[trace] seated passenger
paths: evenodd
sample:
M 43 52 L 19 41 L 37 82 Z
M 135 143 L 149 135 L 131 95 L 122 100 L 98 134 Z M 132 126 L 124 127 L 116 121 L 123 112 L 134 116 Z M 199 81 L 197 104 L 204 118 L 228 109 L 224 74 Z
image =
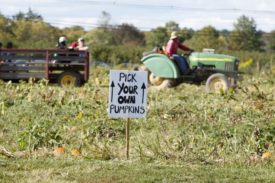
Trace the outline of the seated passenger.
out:
M 78 42 L 77 41 L 70 43 L 70 44 L 69 48 L 68 46 L 69 50 L 77 50 L 78 44 Z
M 88 51 L 89 47 L 85 45 L 85 41 L 84 38 L 79 38 L 78 41 L 78 46 L 76 48 L 77 50 L 84 51 Z
M 61 36 L 60 38 L 59 36 L 58 44 L 57 42 L 56 48 L 61 49 L 67 49 L 67 38 L 65 36 Z M 54 57 L 65 57 L 66 55 L 66 53 L 60 52 L 58 53 L 54 53 Z M 65 60 L 60 60 L 60 58 L 57 59 L 52 61 L 52 63 L 66 63 L 69 61 Z
M 65 36 L 61 36 L 59 39 L 56 47 L 60 49 L 66 49 L 67 47 L 67 40 Z

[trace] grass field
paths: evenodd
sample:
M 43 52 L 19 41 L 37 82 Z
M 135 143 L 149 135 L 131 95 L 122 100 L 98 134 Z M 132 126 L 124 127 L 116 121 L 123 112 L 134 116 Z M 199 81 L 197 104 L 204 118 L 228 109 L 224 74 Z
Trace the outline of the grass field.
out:
M 204 86 L 182 84 L 175 88 L 162 91 L 155 91 L 149 90 L 147 102 L 147 119 L 132 119 L 130 129 L 130 160 L 125 160 L 125 119 L 109 119 L 107 114 L 108 98 L 108 71 L 101 69 L 93 70 L 91 80 L 82 88 L 60 88 L 56 86 L 49 85 L 44 80 L 37 83 L 29 82 L 23 82 L 16 84 L 5 82 L 0 82 L 0 182 L 275 182 L 275 73 L 268 74 L 246 75 L 240 83 L 238 88 L 227 93 L 211 94 L 205 93 Z
M 184 163 L 166 162 L 152 162 L 152 163 L 137 161 L 123 161 L 119 160 L 105 161 L 86 160 L 82 158 L 77 159 L 67 158 L 40 158 L 38 159 L 27 159 L 5 160 L 1 160 L 1 170 L 0 177 L 3 182 L 130 182 L 211 182 L 274 182 L 275 179 L 274 166 L 265 164 L 265 163 L 254 166 L 242 165 L 222 165 L 220 164 L 212 165 Z

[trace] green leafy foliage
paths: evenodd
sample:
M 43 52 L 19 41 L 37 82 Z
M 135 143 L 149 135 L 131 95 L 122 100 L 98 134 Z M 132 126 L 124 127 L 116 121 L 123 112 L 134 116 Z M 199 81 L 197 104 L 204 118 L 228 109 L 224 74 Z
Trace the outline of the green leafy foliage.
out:
M 141 31 L 133 25 L 127 24 L 123 24 L 115 26 L 110 25 L 111 15 L 107 12 L 102 12 L 102 16 L 99 23 L 100 27 L 88 31 L 80 26 L 76 26 L 60 29 L 49 24 L 43 21 L 43 17 L 30 9 L 26 13 L 20 12 L 11 19 L 0 14 L 0 41 L 4 47 L 9 42 L 13 42 L 14 47 L 19 48 L 55 48 L 59 36 L 66 35 L 68 39 L 68 43 L 75 41 L 80 37 L 84 37 L 87 45 L 92 53 L 92 59 L 102 61 L 114 64 L 119 64 L 127 62 L 134 63 L 139 63 L 142 53 L 153 49 L 156 45 L 165 46 L 170 37 L 170 33 L 175 30 L 179 31 L 180 40 L 196 51 L 200 51 L 204 48 L 214 48 L 219 53 L 223 53 L 235 56 L 240 58 L 241 62 L 245 62 L 250 59 L 253 59 L 253 64 L 245 70 L 251 72 L 255 70 L 260 71 L 262 70 L 267 71 L 273 70 L 274 65 L 273 40 L 273 32 L 261 34 L 256 28 L 256 24 L 254 20 L 244 16 L 240 17 L 236 22 L 234 31 L 223 30 L 218 32 L 213 26 L 208 26 L 196 31 L 189 28 L 181 28 L 177 22 L 171 21 L 166 23 L 165 26 L 156 28 L 149 31 Z M 262 47 L 261 40 L 263 35 L 266 46 Z M 270 53 L 259 53 L 264 48 Z
M 143 120 L 131 120 L 131 158 L 147 161 L 164 161 L 208 163 L 239 163 L 244 164 L 253 162 L 250 158 L 255 156 L 259 158 L 264 151 L 274 151 L 274 86 L 274 77 L 263 75 L 257 78 L 246 76 L 237 89 L 228 93 L 214 94 L 207 94 L 202 86 L 183 84 L 176 88 L 159 92 L 155 92 L 149 89 L 148 97 L 147 118 Z M 90 81 L 83 88 L 61 88 L 49 85 L 43 81 L 37 83 L 29 82 L 23 82 L 16 84 L 2 82 L 0 93 L 0 125 L 1 145 L 15 152 L 26 150 L 33 152 L 46 147 L 50 152 L 53 147 L 61 146 L 66 148 L 81 147 L 83 157 L 94 159 L 110 160 L 123 158 L 125 138 L 125 119 L 109 119 L 107 115 L 108 88 L 108 70 L 94 68 L 91 73 L 93 74 Z
M 251 17 L 251 19 L 243 15 L 244 16 L 239 17 L 237 21 L 234 25 L 234 29 L 230 34 L 230 48 L 234 50 L 256 51 L 262 50 L 262 46 L 263 44 L 261 38 L 261 32 L 256 29 L 256 25 L 255 21 Z
M 17 47 L 22 48 L 54 48 L 56 44 L 58 38 L 58 34 L 61 32 L 56 28 L 55 28 L 48 24 L 42 21 L 35 21 L 19 20 L 15 22 L 15 27 L 17 28 L 13 31 L 15 39 L 14 43 Z
M 142 58 L 142 54 L 145 50 L 145 48 L 130 46 L 127 47 L 127 48 L 123 46 L 108 46 L 100 45 L 96 45 L 92 48 L 91 53 L 94 61 L 95 60 L 104 61 L 111 64 L 116 65 L 124 63 L 126 64 L 129 63 L 139 63 L 141 58 Z
M 155 29 L 154 29 L 151 31 L 146 33 L 146 37 L 147 45 L 151 46 L 152 47 L 156 47 L 154 46 L 159 45 L 161 46 L 166 44 L 169 39 L 170 34 L 169 36 L 167 29 L 163 27 L 159 27 Z
M 173 21 L 168 21 L 170 22 L 165 23 L 165 28 L 166 28 L 168 32 L 177 31 L 181 30 L 180 29 L 179 24 L 177 22 Z
M 120 25 L 113 30 L 114 44 L 117 45 L 134 46 L 143 46 L 145 43 L 145 38 L 144 34 L 140 31 L 134 26 L 129 24 L 128 24 L 125 23 Z
M 52 147 L 62 145 L 62 139 L 60 135 L 59 134 L 59 128 L 55 126 L 53 122 L 51 121 L 47 121 L 43 120 L 41 121 L 37 121 L 34 123 L 30 123 L 27 129 L 20 134 L 18 140 L 18 144 L 20 149 L 28 149 L 29 151 L 33 151 L 38 149 L 39 148 L 43 147 L 52 148 Z
M 270 46 L 268 46 L 271 51 L 274 51 L 275 49 L 275 30 L 270 33 L 271 34 L 267 37 L 268 45 Z
M 43 17 L 39 14 L 35 12 L 34 12 L 30 7 L 26 13 L 21 12 L 21 11 L 17 13 L 17 14 L 13 16 L 13 19 L 17 21 L 23 20 L 30 21 L 42 21 L 43 19 Z
M 91 69 L 91 80 L 80 88 L 62 88 L 49 84 L 43 80 L 35 83 L 31 80 L 27 82 L 14 83 L 0 81 L 0 179 L 5 182 L 20 180 L 28 182 L 35 180 L 54 182 L 73 180 L 78 182 L 93 180 L 113 182 L 115 177 L 117 181 L 145 182 L 149 180 L 179 182 L 188 180 L 198 182 L 207 180 L 211 181 L 236 180 L 252 182 L 256 180 L 265 181 L 274 180 L 274 159 L 264 160 L 262 157 L 265 152 L 271 152 L 273 156 L 275 150 L 274 105 L 275 98 L 274 93 L 274 74 L 264 75 L 245 76 L 236 89 L 228 93 L 206 94 L 203 86 L 187 84 L 181 84 L 175 88 L 158 92 L 149 88 L 147 102 L 147 118 L 130 120 L 130 161 L 125 161 L 125 119 L 110 119 L 107 114 L 108 98 L 108 79 L 109 69 L 97 67 Z M 64 147 L 64 154 L 57 156 L 53 155 L 55 147 Z M 71 155 L 70 149 L 81 148 L 81 154 L 78 158 Z M 7 158 L 2 153 L 8 151 L 17 158 Z M 189 171 L 192 166 L 194 171 Z M 45 177 L 41 176 L 41 171 Z
M 219 34 L 217 30 L 214 27 L 210 26 L 209 26 L 202 29 L 195 33 L 194 34 L 194 35 L 188 43 L 190 46 L 196 50 L 201 50 L 204 48 L 211 48 L 218 49 L 220 48 L 219 39 Z
M 9 19 L 2 15 L 0 15 L 0 41 L 3 45 L 4 44 L 10 41 L 13 37 L 13 26 L 14 28 L 13 22 Z
M 62 32 L 63 32 L 64 36 L 65 34 L 68 39 L 67 41 L 70 43 L 73 42 L 77 41 L 80 37 L 85 37 L 83 36 L 87 33 L 86 32 L 83 27 L 79 26 L 75 26 L 68 28 L 64 28 Z

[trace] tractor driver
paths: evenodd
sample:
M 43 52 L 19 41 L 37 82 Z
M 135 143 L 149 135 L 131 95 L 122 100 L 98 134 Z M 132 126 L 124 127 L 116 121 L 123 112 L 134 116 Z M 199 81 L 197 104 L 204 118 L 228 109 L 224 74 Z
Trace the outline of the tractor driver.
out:
M 171 33 L 171 37 L 166 46 L 165 51 L 167 55 L 170 59 L 175 61 L 179 68 L 182 74 L 187 74 L 189 71 L 189 67 L 186 58 L 177 54 L 177 52 L 178 48 L 179 48 L 184 51 L 187 51 L 192 52 L 193 50 L 188 47 L 180 42 L 179 40 L 178 33 L 175 31 Z

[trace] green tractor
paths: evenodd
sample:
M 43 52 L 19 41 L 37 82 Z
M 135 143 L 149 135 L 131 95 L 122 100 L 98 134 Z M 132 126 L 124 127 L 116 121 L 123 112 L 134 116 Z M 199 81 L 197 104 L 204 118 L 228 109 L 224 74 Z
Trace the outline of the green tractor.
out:
M 194 52 L 190 54 L 185 56 L 189 64 L 190 68 L 188 74 L 181 74 L 177 65 L 174 61 L 170 60 L 167 56 L 163 54 L 153 53 L 146 55 L 141 60 L 144 66 L 139 69 L 148 71 L 148 78 L 149 84 L 159 90 L 176 86 L 181 83 L 185 82 L 192 83 L 201 83 L 206 81 L 206 90 L 209 92 L 214 92 L 227 91 L 230 87 L 234 87 L 236 86 L 239 74 L 238 71 L 239 60 L 235 57 L 221 54 L 216 54 L 212 51 L 207 50 L 206 52 Z

